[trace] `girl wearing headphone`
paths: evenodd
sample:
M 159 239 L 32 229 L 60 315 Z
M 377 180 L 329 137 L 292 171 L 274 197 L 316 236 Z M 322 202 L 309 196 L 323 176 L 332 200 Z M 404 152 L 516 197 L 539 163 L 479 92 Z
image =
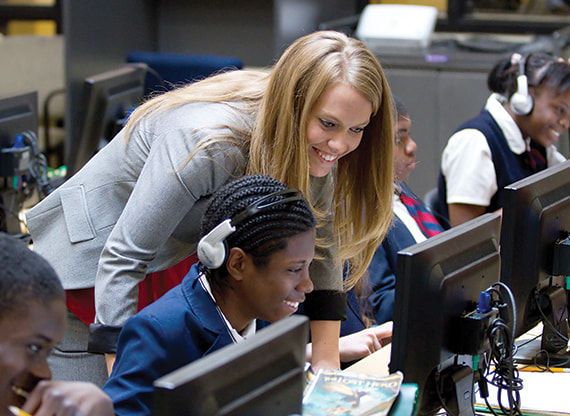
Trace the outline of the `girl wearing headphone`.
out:
M 390 89 L 378 60 L 362 42 L 335 31 L 314 32 L 293 42 L 270 71 L 230 71 L 162 94 L 141 105 L 131 116 L 125 128 L 72 177 L 28 212 L 27 222 L 36 250 L 54 265 L 67 291 L 70 327 L 62 343 L 55 350 L 51 361 L 56 377 L 104 382 L 115 352 L 117 336 L 122 326 L 138 309 L 138 285 L 147 274 L 168 269 L 194 253 L 199 237 L 199 221 L 210 197 L 228 181 L 247 174 L 265 174 L 304 192 L 318 220 L 316 256 L 310 271 L 315 288 L 305 302 L 305 312 L 310 319 L 313 344 L 313 365 L 317 368 L 339 368 L 338 342 L 340 322 L 346 315 L 346 297 L 341 265 L 347 260 L 351 264 L 349 287 L 363 275 L 391 220 L 393 133 L 393 119 Z
M 199 262 L 191 268 L 182 283 L 127 321 L 120 334 L 115 365 L 104 390 L 111 398 L 117 415 L 149 415 L 152 404 L 153 381 L 162 376 L 227 345 L 238 342 L 255 333 L 258 320 L 273 322 L 293 314 L 314 288 L 309 276 L 309 267 L 314 255 L 316 221 L 309 204 L 299 191 L 287 187 L 277 180 L 261 175 L 243 177 L 220 189 L 211 200 L 202 219 L 201 234 L 198 251 Z
M 487 84 L 492 93 L 480 115 L 462 124 L 449 140 L 443 152 L 438 187 L 440 205 L 448 216 L 452 226 L 458 225 L 487 212 L 499 212 L 503 205 L 503 187 L 566 159 L 554 146 L 558 139 L 570 127 L 570 64 L 557 57 L 542 53 L 531 54 L 526 57 L 516 53 L 497 63 L 488 75 Z

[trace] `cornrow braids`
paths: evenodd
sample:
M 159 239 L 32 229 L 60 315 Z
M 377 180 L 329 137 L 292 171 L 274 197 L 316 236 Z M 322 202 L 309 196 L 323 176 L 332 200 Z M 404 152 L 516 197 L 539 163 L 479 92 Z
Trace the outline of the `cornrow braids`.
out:
M 25 243 L 6 233 L 0 233 L 0 320 L 15 314 L 25 316 L 30 302 L 39 302 L 44 305 L 49 305 L 55 300 L 65 301 L 64 290 L 56 273 L 49 263 L 42 257 L 28 248 Z
M 286 248 L 286 239 L 296 235 L 310 230 L 316 227 L 316 219 L 305 197 L 280 203 L 291 194 L 283 194 L 275 196 L 264 202 L 262 208 L 235 224 L 236 230 L 225 239 L 227 250 L 237 246 L 253 257 L 254 264 L 259 267 L 266 265 L 269 261 L 270 256 L 275 252 Z M 265 175 L 254 175 L 243 177 L 231 182 L 216 192 L 210 201 L 204 214 L 201 226 L 201 236 L 205 235 L 220 223 L 229 218 L 233 219 L 261 199 L 277 192 L 290 189 L 281 182 Z M 228 285 L 227 272 L 225 265 L 215 270 L 210 270 L 200 264 L 200 271 L 206 274 L 214 291 Z

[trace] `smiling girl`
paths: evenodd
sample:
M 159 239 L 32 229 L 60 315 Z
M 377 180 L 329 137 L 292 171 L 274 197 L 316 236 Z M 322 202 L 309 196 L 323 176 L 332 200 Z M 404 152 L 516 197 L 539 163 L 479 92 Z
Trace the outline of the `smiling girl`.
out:
M 570 65 L 561 59 L 544 53 L 531 54 L 526 57 L 516 53 L 498 62 L 488 75 L 488 86 L 492 93 L 480 115 L 463 124 L 449 140 L 443 152 L 439 182 L 439 206 L 447 208 L 451 226 L 460 224 L 485 213 L 500 211 L 503 205 L 503 188 L 507 185 L 560 162 L 565 159 L 554 146 L 561 134 L 569 129 L 570 123 Z
M 150 415 L 152 407 L 153 381 L 162 376 L 225 346 L 242 341 L 256 332 L 256 320 L 274 322 L 295 313 L 307 294 L 314 290 L 308 271 L 314 255 L 316 220 L 308 203 L 299 191 L 287 187 L 278 181 L 262 175 L 242 177 L 217 192 L 205 212 L 202 223 L 202 237 L 198 248 L 199 263 L 193 266 L 181 284 L 131 318 L 123 328 L 119 339 L 117 359 L 112 373 L 103 390 L 112 398 L 117 415 Z

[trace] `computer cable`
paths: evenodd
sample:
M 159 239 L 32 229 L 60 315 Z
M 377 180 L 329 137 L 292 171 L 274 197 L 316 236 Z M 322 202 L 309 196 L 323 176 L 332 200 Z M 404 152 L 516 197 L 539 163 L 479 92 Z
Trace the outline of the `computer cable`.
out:
M 520 391 L 523 386 L 518 371 L 514 365 L 513 349 L 512 345 L 513 341 L 510 334 L 510 328 L 498 317 L 492 324 L 489 332 L 490 350 L 490 364 L 494 368 L 488 375 L 492 379 L 485 378 L 486 381 L 497 388 L 497 402 L 503 414 L 508 415 L 521 415 L 520 404 Z M 483 397 L 490 410 L 491 408 L 488 402 L 488 397 Z M 503 398 L 506 396 L 508 403 L 504 403 Z
M 538 351 L 534 358 L 534 364 L 537 368 L 541 368 L 545 372 L 552 372 L 552 369 L 557 368 L 568 368 L 570 363 L 570 355 L 556 354 L 550 352 L 543 349 Z
M 43 108 L 43 123 L 44 129 L 45 147 L 45 151 L 48 156 L 52 154 L 55 150 L 55 146 L 51 142 L 50 122 L 51 118 L 50 113 L 50 104 L 53 98 L 59 95 L 63 95 L 65 93 L 65 89 L 57 89 L 48 93 L 44 101 Z
M 527 346 L 527 345 L 532 343 L 536 341 L 537 339 L 541 338 L 542 334 L 538 334 L 529 338 L 525 341 L 523 342 L 519 342 L 519 343 L 515 345 L 514 356 L 516 356 L 518 351 L 523 347 Z
M 492 321 L 488 329 L 489 351 L 486 357 L 486 364 L 478 370 L 480 377 L 478 381 L 480 393 L 491 413 L 496 414 L 488 400 L 489 395 L 487 383 L 497 387 L 497 401 L 501 412 L 505 415 L 522 415 L 520 407 L 520 391 L 522 387 L 522 381 L 519 377 L 518 371 L 514 365 L 514 356 L 515 348 L 514 343 L 515 335 L 514 322 L 516 322 L 516 308 L 512 292 L 508 286 L 501 282 L 496 282 L 486 292 L 491 295 L 491 306 L 499 310 L 499 316 Z M 510 307 L 513 319 L 511 328 L 501 316 L 505 316 L 505 310 Z M 507 294 L 509 301 L 504 302 L 501 289 Z M 502 402 L 506 394 L 508 404 Z
M 499 310 L 500 314 L 499 315 L 505 322 L 509 322 L 509 316 L 512 317 L 511 336 L 513 341 L 516 337 L 516 328 L 515 324 L 517 321 L 517 315 L 516 304 L 514 296 L 509 286 L 502 282 L 497 282 L 492 284 L 488 291 L 491 295 L 495 294 L 497 295 L 497 299 L 493 301 L 493 306 L 496 306 Z M 500 289 L 504 291 L 508 297 L 508 302 L 503 302 L 503 296 Z M 509 315 L 507 309 L 510 309 L 510 313 Z
M 47 174 L 49 168 L 47 162 L 45 155 L 40 152 L 36 133 L 32 131 L 26 131 L 22 133 L 22 135 L 30 146 L 32 151 L 31 158 L 29 164 L 30 173 L 36 182 L 41 195 L 39 197 L 44 197 L 50 194 L 53 190 Z
M 7 197 L 7 194 L 2 194 L 0 197 L 0 224 L 3 224 L 8 220 L 6 219 L 9 215 L 18 220 L 17 221 L 21 224 L 27 228 L 27 226 L 24 221 L 20 218 L 18 210 L 13 208 L 20 205 L 19 201 L 16 201 L 17 194 L 12 194 L 11 200 L 10 204 L 9 202 L 3 200 Z M 2 213 L 6 218 L 2 219 Z

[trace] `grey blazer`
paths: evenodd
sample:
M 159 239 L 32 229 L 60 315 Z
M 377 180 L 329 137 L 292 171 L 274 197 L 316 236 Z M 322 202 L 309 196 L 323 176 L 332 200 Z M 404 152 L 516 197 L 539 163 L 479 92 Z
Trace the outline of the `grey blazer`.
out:
M 34 242 L 34 250 L 48 259 L 60 276 L 65 289 L 96 287 L 97 320 L 104 324 L 122 326 L 125 320 L 137 310 L 137 286 L 147 273 L 166 269 L 193 253 L 198 239 L 201 216 L 212 193 L 231 179 L 243 175 L 244 155 L 240 147 L 227 145 L 225 149 L 211 149 L 183 165 L 198 141 L 220 129 L 220 125 L 244 125 L 244 115 L 226 105 L 206 103 L 194 103 L 181 106 L 144 121 L 133 133 L 127 144 L 122 131 L 76 174 L 27 213 L 27 223 Z
M 27 213 L 27 223 L 33 239 L 34 250 L 48 259 L 60 276 L 65 290 L 95 287 L 96 323 L 121 327 L 137 310 L 139 282 L 149 273 L 166 269 L 195 252 L 202 214 L 212 194 L 230 180 L 243 175 L 246 157 L 242 148 L 231 143 L 209 148 L 185 163 L 198 141 L 212 134 L 230 134 L 229 125 L 250 130 L 251 116 L 226 104 L 202 103 L 189 103 L 156 115 L 140 123 L 126 143 L 122 131 L 77 173 Z M 317 290 L 342 291 L 341 270 L 330 261 L 315 261 L 310 274 Z M 312 179 L 312 187 L 318 188 L 316 201 L 331 198 L 332 184 L 330 177 Z M 332 253 L 319 253 L 330 260 Z M 332 228 L 326 227 L 326 233 L 332 233 Z

